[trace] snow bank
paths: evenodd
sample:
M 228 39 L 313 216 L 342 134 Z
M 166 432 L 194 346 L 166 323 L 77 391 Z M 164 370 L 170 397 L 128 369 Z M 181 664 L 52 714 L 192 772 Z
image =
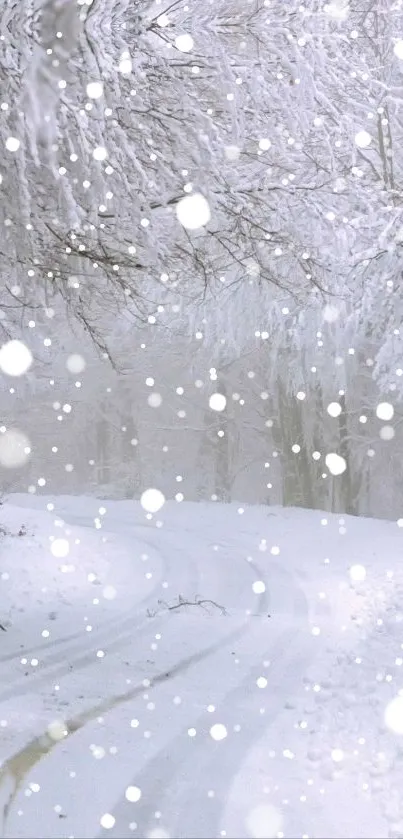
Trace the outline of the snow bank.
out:
M 54 611 L 70 606 L 78 599 L 83 602 L 94 594 L 94 581 L 101 583 L 107 576 L 110 560 L 102 545 L 102 538 L 99 533 L 69 528 L 60 518 L 43 511 L 23 509 L 5 503 L 0 509 L 0 525 L 3 531 L 0 538 L 0 615 L 2 620 L 13 625 L 20 624 L 37 611 L 45 612 L 47 607 Z

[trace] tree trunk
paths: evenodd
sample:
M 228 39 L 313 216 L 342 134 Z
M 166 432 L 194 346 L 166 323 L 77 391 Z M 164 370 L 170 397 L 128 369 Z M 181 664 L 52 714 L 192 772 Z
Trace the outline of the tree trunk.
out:
M 109 430 L 108 425 L 103 416 L 98 418 L 96 425 L 96 446 L 97 456 L 96 460 L 97 468 L 98 483 L 103 484 L 109 483 L 110 479 L 109 448 Z
M 340 396 L 341 412 L 339 416 L 339 426 L 340 454 L 344 459 L 347 467 L 340 479 L 340 502 L 342 507 L 342 511 L 348 514 L 357 515 L 357 499 L 359 487 L 354 479 L 353 472 L 353 465 L 348 437 L 349 430 L 348 427 L 348 418 L 345 394 Z
M 125 499 L 130 499 L 138 497 L 141 485 L 141 469 L 140 454 L 138 440 L 138 432 L 135 420 L 133 414 L 133 407 L 127 411 L 122 427 L 126 430 L 122 431 L 121 446 L 122 486 Z
M 201 436 L 197 458 L 197 487 L 196 492 L 198 501 L 205 501 L 211 499 L 211 476 L 212 470 L 211 445 L 209 437 L 210 433 L 211 416 L 209 412 L 204 411 L 203 423 L 204 427 Z
M 218 413 L 213 428 L 215 456 L 215 494 L 220 501 L 227 502 L 231 501 L 230 458 L 229 428 L 227 408 L 222 412 Z M 216 392 L 221 394 L 227 398 L 227 392 L 225 384 L 221 382 Z
M 278 380 L 277 384 L 279 396 L 278 402 L 279 406 L 279 419 L 280 431 L 279 436 L 281 440 L 282 464 L 283 502 L 284 506 L 297 506 L 309 508 L 314 507 L 314 498 L 312 484 L 311 464 L 304 436 L 303 420 L 300 406 L 296 401 L 294 396 L 289 396 L 285 391 L 282 383 Z M 300 450 L 297 454 L 291 450 L 294 444 L 300 445 Z

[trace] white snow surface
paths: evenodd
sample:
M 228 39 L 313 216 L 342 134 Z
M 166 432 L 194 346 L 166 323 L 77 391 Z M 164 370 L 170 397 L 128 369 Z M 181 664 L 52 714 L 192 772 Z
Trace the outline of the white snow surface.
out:
M 402 571 L 403 531 L 395 523 L 325 514 L 319 511 L 168 501 L 156 515 L 146 514 L 138 502 L 101 502 L 95 498 L 14 496 L 0 508 L 0 525 L 8 532 L 0 538 L 0 620 L 8 631 L 0 633 L 0 835 L 7 837 L 212 837 L 403 837 L 403 734 L 403 709 L 403 598 Z M 60 560 L 51 553 L 51 539 L 67 539 L 69 554 Z M 23 524 L 27 534 L 17 535 Z

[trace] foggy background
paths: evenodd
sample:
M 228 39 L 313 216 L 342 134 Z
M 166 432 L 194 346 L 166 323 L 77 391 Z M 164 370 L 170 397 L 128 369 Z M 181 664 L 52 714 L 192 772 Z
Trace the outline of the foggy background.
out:
M 91 0 L 33 0 L 24 4 L 4 0 L 1 16 L 0 65 L 0 129 L 3 149 L 0 161 L 1 341 L 23 340 L 35 358 L 26 375 L 11 378 L 2 367 L 1 417 L 4 448 L 10 449 L 14 432 L 26 434 L 31 451 L 20 465 L 1 455 L 1 491 L 87 493 L 137 499 L 146 486 L 157 486 L 170 498 L 293 505 L 388 518 L 399 518 L 402 505 L 401 397 L 403 380 L 401 267 L 402 89 L 403 48 L 401 3 L 295 2 L 285 4 L 270 0 L 161 3 Z M 188 223 L 183 199 L 195 195 L 207 203 L 208 219 Z M 325 459 L 335 452 L 347 466 L 339 476 L 330 473 Z M 226 398 L 223 411 L 212 410 L 209 400 L 217 392 Z

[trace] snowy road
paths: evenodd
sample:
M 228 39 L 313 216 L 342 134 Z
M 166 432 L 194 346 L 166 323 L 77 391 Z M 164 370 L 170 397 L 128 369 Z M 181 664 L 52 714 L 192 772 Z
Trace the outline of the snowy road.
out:
M 360 597 L 351 595 L 343 580 L 346 564 L 330 569 L 318 531 L 315 556 L 301 531 L 304 562 L 300 553 L 291 560 L 284 530 L 288 522 L 265 520 L 266 533 L 277 529 L 278 544 L 267 545 L 254 521 L 225 520 L 216 509 L 203 519 L 189 508 L 187 516 L 174 510 L 167 512 L 162 528 L 130 518 L 127 506 L 111 504 L 103 528 L 108 537 L 124 539 L 126 554 L 111 571 L 116 591 L 115 608 L 93 614 L 90 634 L 82 629 L 47 642 L 39 656 L 36 644 L 24 645 L 23 656 L 40 658 L 39 666 L 27 676 L 21 673 L 21 652 L 9 651 L 1 657 L 0 717 L 10 706 L 33 702 L 41 713 L 62 721 L 68 735 L 59 740 L 34 738 L 3 771 L 4 837 L 28 837 L 174 837 L 365 836 L 370 823 L 372 836 L 387 836 L 387 826 L 377 801 L 361 788 L 362 806 L 349 774 L 340 773 L 330 755 L 338 745 L 334 734 L 344 727 L 345 704 L 332 673 L 340 656 L 340 625 L 345 619 L 356 620 Z M 60 501 L 58 512 L 71 528 L 93 528 L 93 516 L 71 510 L 71 500 L 65 509 Z M 350 627 L 342 637 L 345 651 L 359 641 Z M 194 602 L 199 597 L 212 602 L 188 607 L 179 600 Z M 142 582 L 132 557 L 141 553 Z M 315 683 L 315 668 L 322 682 Z M 322 715 L 327 702 L 332 708 Z

